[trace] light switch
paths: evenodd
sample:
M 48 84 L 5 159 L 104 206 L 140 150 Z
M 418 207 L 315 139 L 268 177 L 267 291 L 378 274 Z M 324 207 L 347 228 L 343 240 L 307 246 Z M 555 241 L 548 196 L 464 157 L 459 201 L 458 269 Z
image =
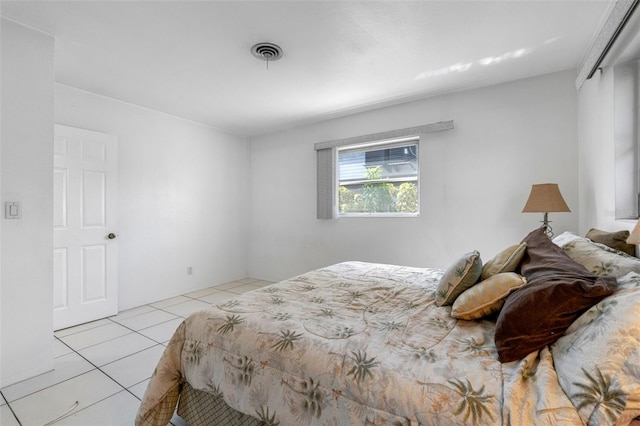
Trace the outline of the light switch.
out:
M 5 203 L 5 219 L 21 219 L 21 207 L 20 202 L 14 202 L 8 201 L 6 202 Z

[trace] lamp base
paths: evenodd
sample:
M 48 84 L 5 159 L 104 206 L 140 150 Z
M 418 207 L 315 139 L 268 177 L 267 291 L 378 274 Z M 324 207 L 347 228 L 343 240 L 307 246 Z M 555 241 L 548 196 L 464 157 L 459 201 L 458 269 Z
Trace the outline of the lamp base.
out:
M 551 225 L 550 226 L 551 221 L 548 220 L 548 213 L 544 213 L 544 216 L 543 221 L 540 222 L 543 223 L 542 227 L 546 228 L 546 233 L 549 238 L 552 239 L 554 235 Z

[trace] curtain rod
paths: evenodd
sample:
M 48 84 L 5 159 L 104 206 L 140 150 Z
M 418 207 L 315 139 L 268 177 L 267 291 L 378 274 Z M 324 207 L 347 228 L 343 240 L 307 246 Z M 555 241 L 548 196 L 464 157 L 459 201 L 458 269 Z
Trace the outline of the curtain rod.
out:
M 595 73 L 600 67 L 606 56 L 614 44 L 617 38 L 627 23 L 630 19 L 640 0 L 618 0 L 612 10 L 590 49 L 586 59 L 579 73 L 575 83 L 578 90 L 581 88 L 585 80 L 592 78 Z

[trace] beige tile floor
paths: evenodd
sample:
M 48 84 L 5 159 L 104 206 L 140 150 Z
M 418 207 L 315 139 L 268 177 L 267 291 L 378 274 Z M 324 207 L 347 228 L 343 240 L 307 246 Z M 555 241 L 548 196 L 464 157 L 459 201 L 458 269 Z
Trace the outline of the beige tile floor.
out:
M 124 311 L 112 317 L 54 332 L 54 370 L 25 381 L 0 389 L 0 426 L 80 425 L 85 426 L 129 426 L 133 424 L 137 410 L 153 370 L 173 332 L 184 318 L 193 312 L 232 297 L 272 283 L 248 278 L 201 290 Z M 170 423 L 175 426 L 187 426 L 176 414 Z

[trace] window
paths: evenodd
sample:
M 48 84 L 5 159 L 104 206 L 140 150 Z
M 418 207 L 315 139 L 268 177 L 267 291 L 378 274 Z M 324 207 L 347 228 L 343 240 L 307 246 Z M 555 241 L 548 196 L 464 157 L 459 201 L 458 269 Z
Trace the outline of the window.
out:
M 613 71 L 613 110 L 615 169 L 615 219 L 638 219 L 640 199 L 640 45 L 640 15 L 637 11 L 640 1 L 616 1 L 587 53 L 575 84 L 579 91 L 583 83 L 605 67 L 607 73 Z M 609 108 L 608 100 L 603 104 Z
M 417 216 L 420 210 L 419 203 L 419 142 L 429 133 L 453 129 L 453 121 L 445 121 L 425 125 L 344 139 L 316 143 L 314 147 L 317 154 L 317 219 L 329 219 L 348 216 Z
M 418 137 L 408 138 L 348 146 L 338 148 L 337 187 L 338 212 L 339 216 L 352 215 L 386 215 L 390 214 L 405 215 L 417 215 L 419 211 L 419 200 Z
M 639 63 L 635 61 L 614 66 L 614 117 L 615 134 L 614 138 L 615 156 L 615 219 L 638 219 L 638 208 L 640 201 L 639 132 L 640 111 L 638 99 L 638 94 L 640 90 L 640 78 Z

